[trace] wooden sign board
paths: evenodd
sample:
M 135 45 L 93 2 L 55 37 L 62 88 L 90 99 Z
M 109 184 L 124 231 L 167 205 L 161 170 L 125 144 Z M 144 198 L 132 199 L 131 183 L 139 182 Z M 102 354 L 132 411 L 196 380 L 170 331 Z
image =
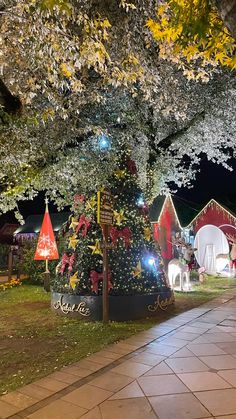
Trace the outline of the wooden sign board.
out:
M 113 198 L 112 194 L 108 191 L 100 191 L 98 192 L 97 213 L 97 222 L 100 224 L 108 225 L 112 225 L 113 223 Z

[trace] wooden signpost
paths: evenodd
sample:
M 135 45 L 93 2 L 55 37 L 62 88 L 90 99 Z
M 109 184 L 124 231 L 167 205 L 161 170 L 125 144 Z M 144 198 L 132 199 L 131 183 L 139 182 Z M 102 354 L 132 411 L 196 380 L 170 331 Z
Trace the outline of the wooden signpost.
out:
M 108 288 L 108 280 L 109 270 L 108 255 L 109 243 L 108 245 L 109 228 L 113 223 L 113 198 L 110 192 L 106 190 L 98 191 L 97 202 L 97 221 L 101 226 L 103 233 L 103 322 L 108 322 L 109 318 L 109 309 Z

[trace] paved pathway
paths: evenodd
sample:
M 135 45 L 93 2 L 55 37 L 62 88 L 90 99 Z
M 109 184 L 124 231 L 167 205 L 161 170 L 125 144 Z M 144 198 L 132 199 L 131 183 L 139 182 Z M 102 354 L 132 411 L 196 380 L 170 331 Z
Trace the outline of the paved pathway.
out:
M 23 418 L 36 419 L 155 419 L 194 419 L 201 418 L 236 419 L 236 290 L 225 292 L 224 296 L 195 309 L 188 311 L 119 343 L 111 345 L 104 350 L 33 383 L 0 398 L 0 419 L 10 418 L 15 419 Z

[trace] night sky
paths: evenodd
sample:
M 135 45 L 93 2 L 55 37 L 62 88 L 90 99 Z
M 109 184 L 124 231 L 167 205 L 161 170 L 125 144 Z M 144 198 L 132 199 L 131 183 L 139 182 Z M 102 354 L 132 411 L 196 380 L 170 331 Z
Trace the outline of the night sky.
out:
M 181 188 L 176 192 L 176 196 L 184 199 L 186 203 L 195 204 L 205 205 L 211 198 L 213 198 L 220 203 L 226 206 L 234 212 L 236 212 L 236 160 L 232 159 L 230 164 L 233 168 L 233 171 L 227 170 L 221 166 L 208 161 L 208 160 L 204 158 L 200 166 L 200 173 L 198 173 L 193 188 L 189 189 L 185 188 Z

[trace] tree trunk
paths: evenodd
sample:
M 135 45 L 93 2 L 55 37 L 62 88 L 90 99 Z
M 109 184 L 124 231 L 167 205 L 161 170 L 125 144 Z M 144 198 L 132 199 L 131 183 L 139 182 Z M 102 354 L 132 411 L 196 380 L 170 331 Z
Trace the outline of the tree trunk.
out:
M 229 30 L 232 36 L 236 39 L 236 0 L 215 0 L 215 3 L 220 15 L 226 26 Z

